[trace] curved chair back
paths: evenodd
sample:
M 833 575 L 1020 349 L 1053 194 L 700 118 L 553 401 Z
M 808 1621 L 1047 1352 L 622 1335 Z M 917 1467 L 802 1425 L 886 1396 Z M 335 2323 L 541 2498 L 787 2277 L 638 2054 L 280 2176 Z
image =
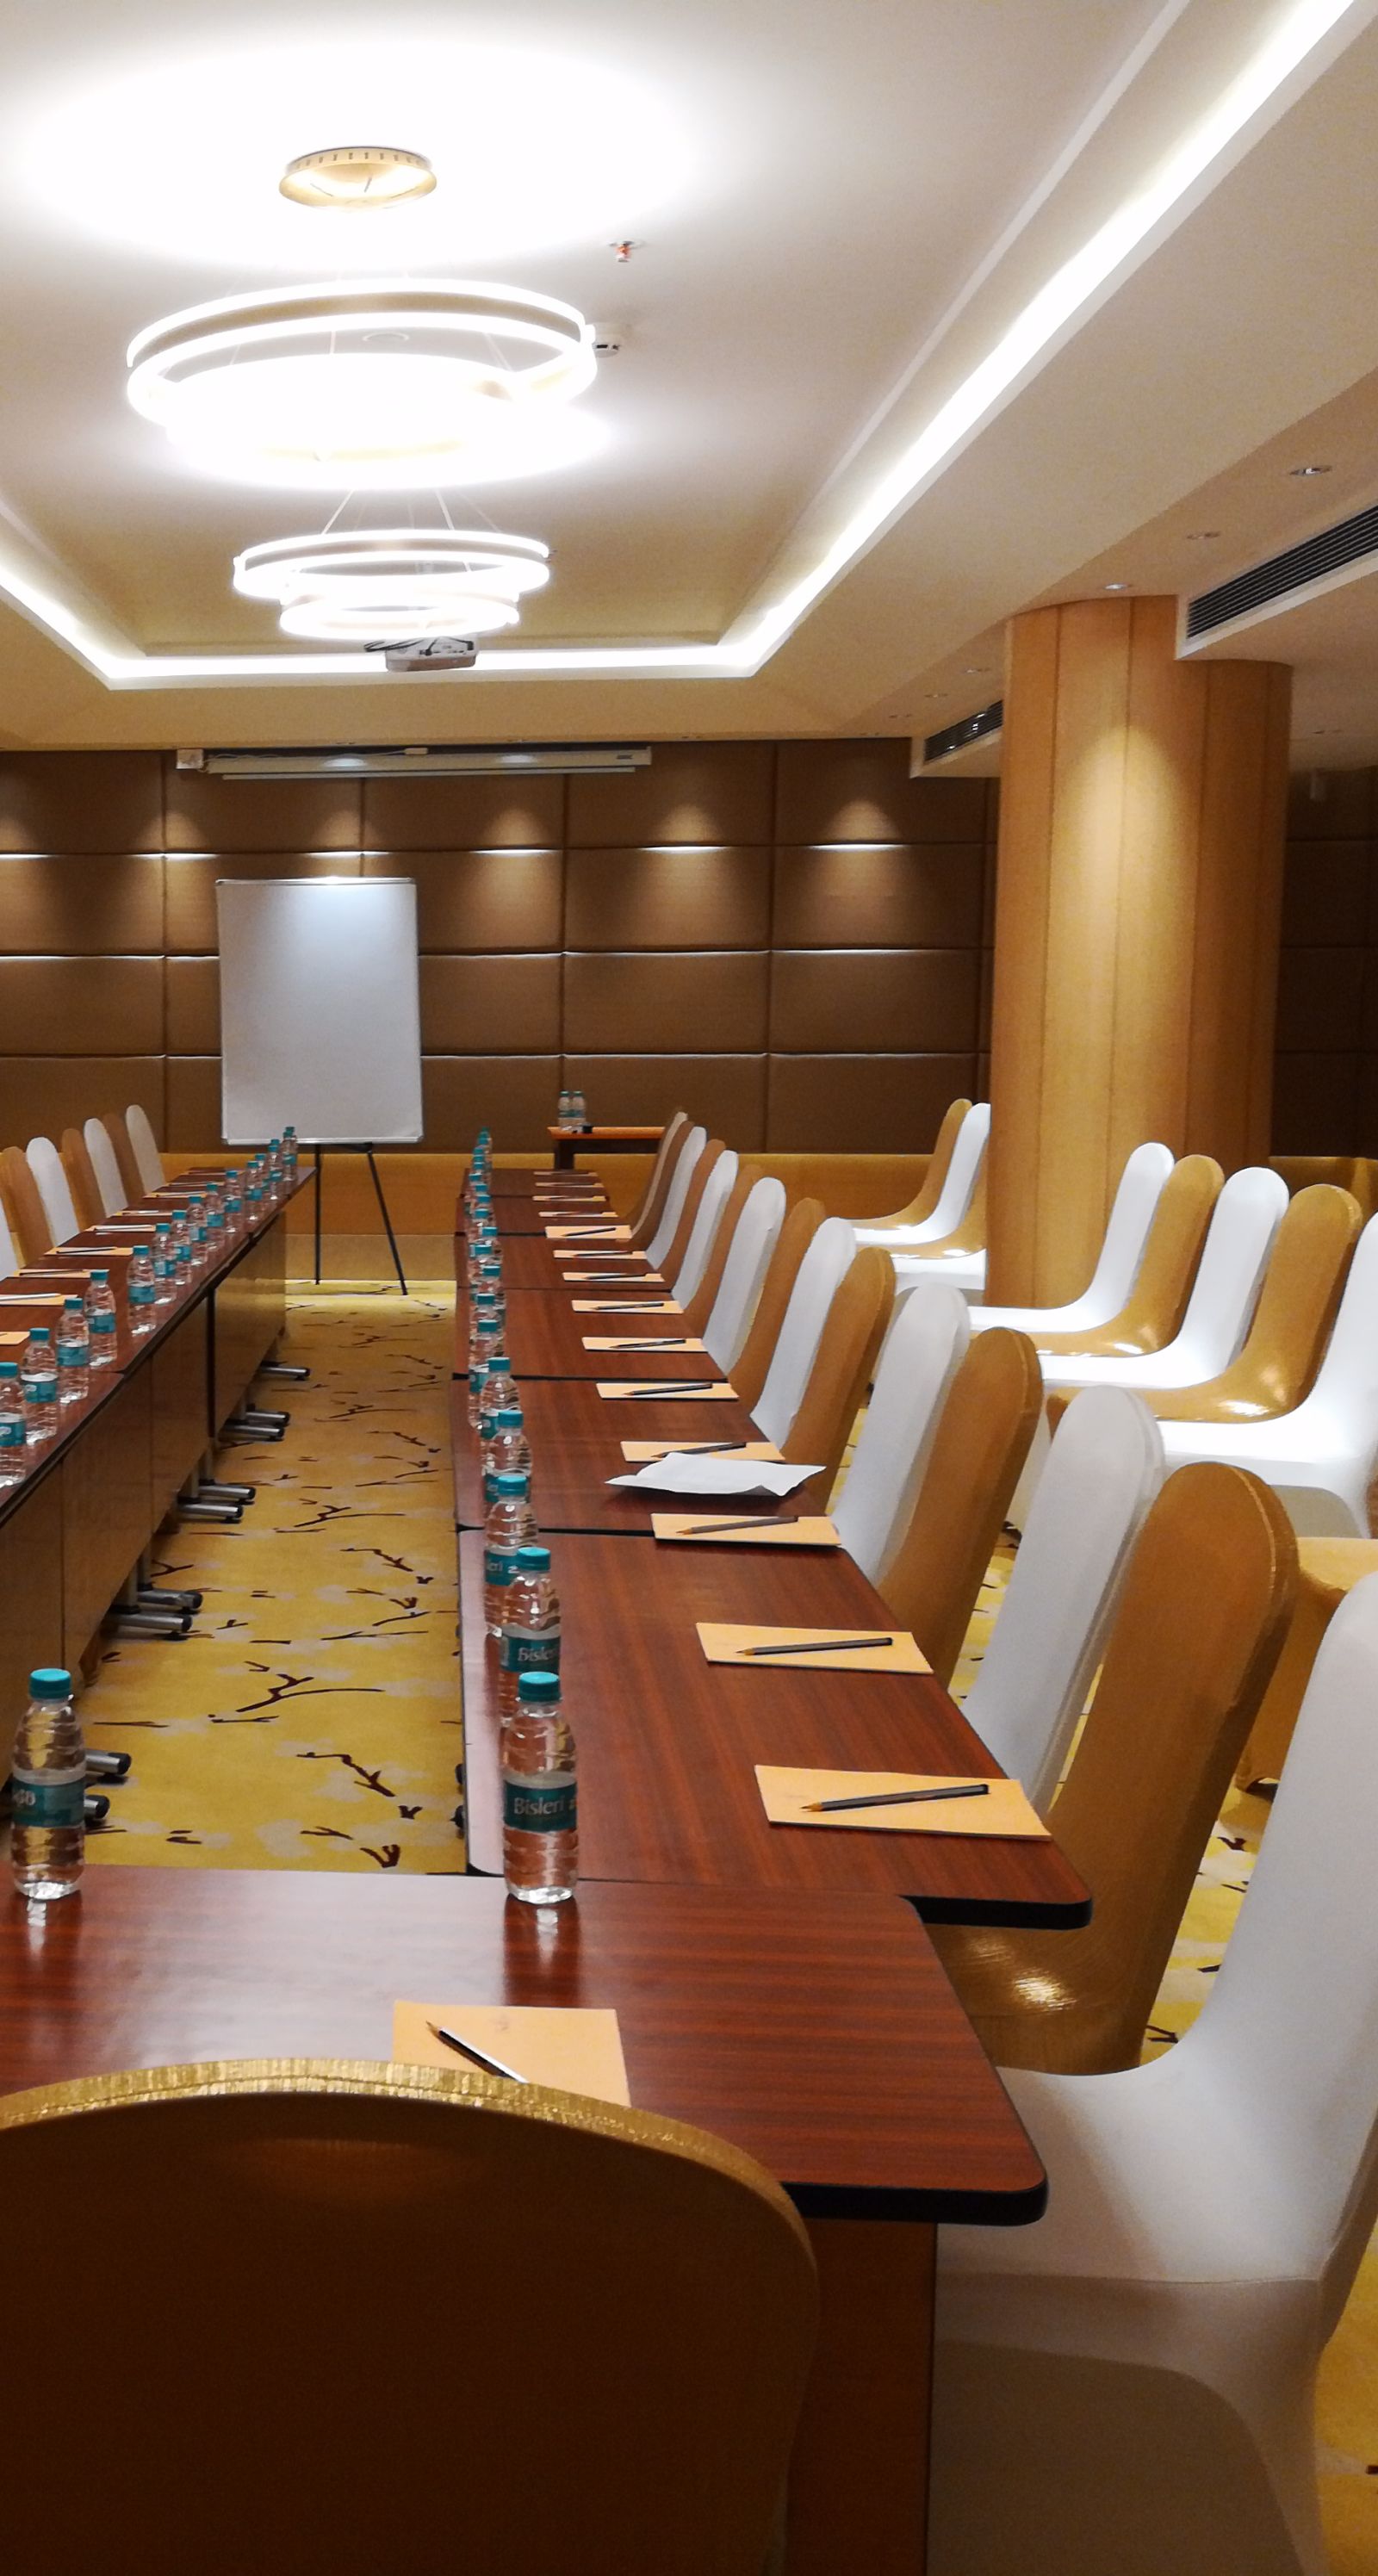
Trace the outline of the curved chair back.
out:
M 1378 1442 L 1378 1216 L 1363 1227 L 1352 1261 L 1331 1338 L 1311 1393 L 1289 1422 L 1317 1421 L 1348 1449 L 1356 1443 L 1372 1446 Z
M 20 1266 L 32 1265 L 53 1247 L 53 1236 L 34 1174 L 24 1152 L 12 1145 L 0 1151 L 0 1192 L 14 1245 L 19 1254 Z
M 892 1214 L 865 1220 L 867 1224 L 883 1227 L 916 1224 L 926 1220 L 935 1210 L 949 1170 L 955 1145 L 964 1120 L 973 1105 L 968 1098 L 953 1100 L 944 1114 L 919 1190 L 907 1206 Z
M 1163 1185 L 1132 1293 L 1118 1314 L 1102 1327 L 1034 1332 L 1040 1352 L 1105 1357 L 1133 1356 L 1159 1351 L 1174 1339 L 1180 1329 L 1212 1213 L 1223 1186 L 1221 1167 L 1211 1158 L 1195 1154 L 1178 1161 Z
M 0 1203 L 0 1280 L 11 1278 L 21 1265 L 10 1231 L 9 1222 L 2 1203 Z
M 742 1403 L 753 1412 L 767 1378 L 799 1269 L 824 1218 L 823 1206 L 816 1199 L 806 1198 L 798 1202 L 783 1219 L 762 1282 L 750 1326 L 732 1370 L 732 1382 Z
M 122 1213 L 127 1201 L 119 1165 L 109 1131 L 101 1119 L 93 1117 L 86 1121 L 82 1131 L 97 1184 L 103 1215 L 110 1217 Z
M 67 1241 L 81 1229 L 66 1172 L 57 1148 L 48 1137 L 40 1136 L 29 1140 L 26 1156 L 41 1198 L 52 1245 L 57 1246 Z
M 1099 1328 L 1120 1312 L 1134 1287 L 1162 1191 L 1174 1167 L 1174 1158 L 1167 1145 L 1148 1141 L 1134 1149 L 1124 1165 L 1093 1276 L 1086 1290 L 1077 1298 L 1055 1309 L 985 1307 L 973 1320 L 976 1331 L 1004 1323 L 1038 1337 L 1041 1331 Z
M 894 1266 L 887 1255 L 874 1246 L 857 1250 L 834 1293 L 792 1424 L 780 1443 L 785 1457 L 796 1463 L 819 1461 L 826 1473 L 815 1480 L 820 1508 L 825 1508 L 874 1367 L 895 1302 Z
M 1019 1778 L 1040 1813 L 1050 1804 L 1086 1700 L 1139 1531 L 1164 1478 L 1163 1442 L 1155 1420 L 1141 1399 L 1124 1389 L 1107 1386 L 1084 1390 L 1072 1399 L 1037 1488 L 991 1638 L 965 1703 L 966 1716 L 1005 1771 Z
M 166 1176 L 151 1124 L 144 1110 L 137 1104 L 131 1104 L 125 1111 L 126 1129 L 144 1192 L 150 1192 L 161 1186 Z
M 983 1169 L 990 1122 L 990 1104 L 980 1102 L 965 1109 L 936 1202 L 928 1216 L 916 1224 L 864 1225 L 858 1228 L 859 1241 L 882 1240 L 892 1232 L 901 1238 L 886 1248 L 907 1251 L 923 1243 L 941 1240 L 953 1234 L 966 1218 L 977 1183 Z
M 713 1309 L 740 1218 L 756 1180 L 755 1170 L 741 1164 L 734 1155 L 735 1174 L 711 1237 L 702 1274 L 691 1298 L 682 1300 L 686 1330 L 701 1337 Z
M 59 1150 L 81 1228 L 86 1229 L 100 1222 L 107 1215 L 85 1137 L 81 1129 L 69 1126 L 63 1133 Z
M 1279 1500 L 1258 1478 L 1213 1461 L 1188 1466 L 1168 1478 L 1148 1514 L 1126 1576 L 1095 1696 L 1051 1820 L 1057 1841 L 1093 1893 L 1092 1920 L 1067 1934 L 1019 1930 L 986 1939 L 940 1931 L 938 1945 L 948 1972 L 996 2062 L 1075 2074 L 1134 2067 L 1203 1852 L 1285 1635 L 1297 1587 L 1297 1544 Z M 1270 2083 L 1285 2092 L 1296 2081 L 1271 2021 L 1267 2041 Z M 1347 1982 L 1352 1966 L 1348 1943 L 1341 1943 Z
M 91 2304 L 63 2367 L 77 2421 L 101 2414 L 117 2464 L 111 2568 L 136 2565 L 135 2532 L 194 2533 L 197 2576 L 243 2571 L 245 2514 L 271 2528 L 274 2562 L 300 2570 L 371 2569 L 407 2576 L 455 2564 L 677 2576 L 761 2576 L 812 2348 L 817 2284 L 805 2227 L 767 2172 L 727 2143 L 677 2121 L 547 2091 L 400 2065 L 270 2060 L 98 2077 L 8 2096 L 0 2105 L 0 2175 L 27 2219 L 13 2266 L 16 2297 L 55 2296 L 65 2314 L 80 2296 L 82 2246 L 69 2214 L 98 2203 L 113 2227 L 118 2297 Z M 532 2368 L 530 2303 L 512 2293 L 516 2259 L 561 2287 L 563 2357 L 558 2475 L 529 2475 L 529 2413 L 512 2399 Z M 9 2517 L 18 2562 L 40 2549 L 69 2432 L 50 2408 L 33 2428 L 33 2481 Z M 380 2232 L 390 2247 L 361 2329 L 357 2267 L 342 2253 L 342 2234 Z M 341 2475 L 341 2460 L 409 2462 L 406 2477 Z M 482 2336 L 455 2337 L 460 2307 L 483 2319 Z
M 650 1266 L 662 1271 L 675 1239 L 680 1218 L 695 1167 L 708 1141 L 706 1128 L 695 1126 L 685 1134 L 671 1168 L 658 1219 L 645 1245 Z M 639 1244 L 644 1227 L 633 1234 L 633 1241 Z
M 737 1189 L 746 1191 L 729 1242 L 725 1242 L 732 1204 L 728 1208 L 714 1248 L 714 1259 L 693 1307 L 685 1311 L 689 1329 L 701 1335 L 717 1365 L 736 1377 L 734 1364 L 746 1340 L 785 1219 L 787 1203 L 786 1187 L 777 1179 L 739 1174 Z M 722 1269 L 714 1287 L 713 1272 L 722 1245 Z M 713 1290 L 709 1311 L 703 1316 L 701 1302 Z
M 116 1159 L 123 1189 L 124 1207 L 132 1206 L 145 1198 L 147 1186 L 143 1180 L 123 1114 L 109 1111 L 103 1118 Z
M 1345 1190 L 1323 1182 L 1300 1190 L 1283 1213 L 1248 1337 L 1235 1362 L 1213 1381 L 1176 1390 L 1150 1391 L 1148 1399 L 1159 1419 L 1240 1423 L 1271 1418 L 1299 1406 L 1313 1383 L 1333 1329 L 1346 1276 L 1362 1224 L 1358 1202 Z
M 658 1266 L 668 1282 L 676 1281 L 685 1265 L 689 1243 L 697 1221 L 701 1202 L 712 1175 L 726 1150 L 720 1138 L 706 1144 L 689 1175 L 672 1241 Z
M 884 1346 L 865 1421 L 833 1519 L 843 1545 L 870 1580 L 879 1585 L 901 1525 L 911 1509 L 941 1405 L 970 1340 L 970 1309 L 960 1292 L 936 1279 L 921 1282 L 900 1306 Z
M 682 1131 L 686 1131 L 690 1123 L 686 1112 L 676 1108 L 665 1128 L 642 1193 L 627 1220 L 634 1236 L 659 1202 L 668 1166 L 677 1153 Z
M 687 1305 L 701 1285 L 717 1232 L 739 1172 L 739 1159 L 735 1152 L 721 1148 L 709 1166 L 711 1150 L 701 1159 L 700 1170 L 708 1166 L 680 1266 L 669 1285 L 670 1294 L 683 1305 Z
M 1025 1336 L 1004 1329 L 974 1338 L 954 1375 L 935 1429 L 911 1514 L 887 1569 L 882 1590 L 895 1618 L 912 1631 L 939 1681 L 949 1682 L 1039 1418 L 1042 1383 L 1034 1346 Z
M 1289 1198 L 1280 1174 L 1258 1165 L 1237 1170 L 1226 1181 L 1216 1203 L 1181 1330 L 1171 1346 L 1173 1357 L 1181 1360 L 1183 1377 L 1200 1381 L 1220 1373 L 1237 1356 L 1248 1331 L 1272 1249 Z
M 944 1262 L 969 1264 L 973 1256 L 982 1256 L 971 1285 L 974 1293 L 983 1289 L 987 1228 L 987 1165 L 983 1158 L 963 1217 L 950 1233 L 921 1243 L 893 1256 L 907 1264 L 912 1260 L 916 1270 L 924 1263 L 931 1264 L 937 1273 Z
M 765 1438 L 782 1445 L 795 1419 L 833 1299 L 857 1249 L 855 1232 L 846 1218 L 827 1218 L 814 1235 L 800 1264 L 760 1396 L 750 1411 Z

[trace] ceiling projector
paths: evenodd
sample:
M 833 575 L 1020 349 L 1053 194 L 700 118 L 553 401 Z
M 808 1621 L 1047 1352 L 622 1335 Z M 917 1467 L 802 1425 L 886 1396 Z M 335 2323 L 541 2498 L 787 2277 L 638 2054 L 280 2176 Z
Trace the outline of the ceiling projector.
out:
M 386 669 L 393 673 L 437 673 L 474 667 L 477 659 L 477 645 L 474 639 L 438 635 L 421 639 L 371 643 L 364 649 L 383 655 Z

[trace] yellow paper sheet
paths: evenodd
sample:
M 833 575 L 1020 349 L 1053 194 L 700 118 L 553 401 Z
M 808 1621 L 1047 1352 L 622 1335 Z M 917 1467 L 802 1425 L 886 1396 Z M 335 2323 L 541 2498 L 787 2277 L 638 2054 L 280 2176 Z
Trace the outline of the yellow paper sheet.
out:
M 753 1669 L 766 1672 L 805 1669 L 840 1670 L 854 1673 L 925 1674 L 932 1669 L 911 1635 L 896 1632 L 880 1645 L 846 1651 L 830 1651 L 829 1640 L 887 1634 L 863 1626 L 829 1628 L 761 1626 L 700 1621 L 696 1627 L 706 1659 L 716 1664 L 739 1664 L 747 1660 Z M 806 1650 L 786 1655 L 749 1656 L 747 1650 L 755 1646 L 798 1644 Z
M 740 1526 L 745 1514 L 727 1511 L 720 1503 L 709 1517 L 702 1508 L 697 1512 L 653 1512 L 652 1530 L 656 1540 L 697 1545 L 719 1544 L 731 1547 L 834 1548 L 840 1544 L 833 1523 L 825 1515 L 802 1516 L 782 1523 L 763 1516 L 758 1525 L 750 1529 Z M 713 1521 L 721 1522 L 727 1535 L 715 1535 Z
M 682 1384 L 672 1379 L 656 1381 L 596 1381 L 598 1394 L 610 1400 L 640 1400 L 655 1397 L 692 1403 L 720 1400 L 736 1400 L 735 1391 L 727 1381 L 703 1388 L 694 1383 Z
M 620 1444 L 623 1457 L 630 1463 L 644 1463 L 682 1452 L 688 1454 L 711 1448 L 717 1449 L 718 1444 L 685 1438 L 680 1440 L 659 1438 L 650 1440 L 623 1440 Z M 733 1443 L 730 1450 L 719 1452 L 745 1460 L 765 1460 L 779 1462 L 782 1454 L 776 1445 L 767 1440 L 759 1439 L 739 1444 Z
M 778 1824 L 992 1838 L 1047 1839 L 1048 1830 L 1031 1806 L 1019 1781 L 997 1778 L 986 1783 L 986 1793 L 968 1800 L 951 1799 L 822 1815 L 804 1812 L 807 1803 L 823 1799 L 957 1785 L 952 1776 L 756 1766 L 756 1778 L 769 1821 Z
M 632 1332 L 616 1335 L 581 1335 L 582 1346 L 587 1350 L 611 1352 L 645 1350 L 647 1336 Z M 661 1348 L 701 1354 L 705 1349 L 705 1343 L 699 1338 L 670 1336 L 666 1337 L 653 1337 Z
M 434 2021 L 495 2055 L 533 2083 L 623 2105 L 631 2103 L 616 2012 L 607 2009 L 488 2006 L 399 2001 L 393 2009 L 392 2061 L 464 2072 L 469 2062 L 432 2037 L 427 2024 Z

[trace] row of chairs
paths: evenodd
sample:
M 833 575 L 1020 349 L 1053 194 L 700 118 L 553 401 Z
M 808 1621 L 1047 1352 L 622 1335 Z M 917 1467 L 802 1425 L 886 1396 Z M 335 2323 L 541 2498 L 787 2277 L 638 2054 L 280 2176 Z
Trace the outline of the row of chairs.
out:
M 5 1278 L 103 1219 L 118 1216 L 166 1179 L 162 1159 L 147 1115 L 137 1103 L 122 1113 L 110 1113 L 65 1130 L 60 1148 L 45 1136 L 34 1137 L 25 1150 L 11 1145 L 0 1152 L 0 1278 Z

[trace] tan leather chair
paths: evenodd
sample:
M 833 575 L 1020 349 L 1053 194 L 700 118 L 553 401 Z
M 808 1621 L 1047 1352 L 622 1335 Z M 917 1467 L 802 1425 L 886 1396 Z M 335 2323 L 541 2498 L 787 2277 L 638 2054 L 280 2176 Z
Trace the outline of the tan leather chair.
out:
M 889 1255 L 871 1246 L 858 1250 L 834 1295 L 795 1419 L 781 1446 L 785 1458 L 798 1463 L 821 1461 L 827 1472 L 810 1481 L 824 1509 L 871 1378 L 895 1301 L 895 1272 Z
M 123 1114 L 118 1112 L 105 1112 L 102 1118 L 115 1153 L 128 1205 L 133 1206 L 142 1202 L 147 1194 Z
M 953 1377 L 932 1440 L 911 1516 L 879 1586 L 895 1619 L 913 1633 L 939 1681 L 950 1682 L 994 1548 L 1025 1463 L 1039 1417 L 1042 1383 L 1034 1346 L 1025 1335 L 1000 1326 L 972 1341 Z
M 871 1226 L 893 1226 L 915 1224 L 926 1220 L 936 1208 L 948 1171 L 959 1131 L 972 1104 L 970 1100 L 963 1098 L 953 1101 L 945 1113 L 919 1189 L 909 1204 L 891 1214 L 860 1218 L 855 1221 Z
M 1220 1812 L 1236 1760 L 1278 1656 L 1297 1586 L 1297 1543 L 1279 1500 L 1261 1481 L 1231 1466 L 1198 1462 L 1171 1476 L 1150 1510 L 1135 1549 L 1098 1687 L 1068 1774 L 1048 1819 L 1056 1841 L 1092 1891 L 1091 1923 L 1064 1933 L 934 1925 L 939 1956 L 996 2064 L 1089 2074 L 1134 2065 L 1207 1840 Z
M 674 1281 L 683 1262 L 709 1176 L 726 1149 L 722 1139 L 711 1139 L 705 1144 L 691 1175 L 676 1230 L 661 1267 L 661 1275 L 668 1284 Z
M 1353 1250 L 1363 1221 L 1359 1205 L 1345 1189 L 1319 1183 L 1299 1191 L 1283 1212 L 1249 1334 L 1233 1364 L 1215 1379 L 1177 1389 L 1135 1389 L 1159 1419 L 1201 1422 L 1245 1422 L 1275 1417 L 1295 1409 L 1310 1390 L 1330 1337 Z M 1054 1429 L 1075 1390 L 1054 1389 L 1047 1396 L 1048 1418 Z
M 949 1233 L 931 1242 L 905 1247 L 900 1256 L 906 1264 L 918 1261 L 940 1263 L 983 1252 L 987 1243 L 987 1179 L 988 1157 L 984 1155 L 966 1212 L 960 1224 Z
M 23 1265 L 32 1264 L 53 1248 L 53 1235 L 31 1167 L 24 1152 L 18 1146 L 8 1146 L 0 1154 L 0 1198 L 3 1202 L 11 1235 Z
M 693 1130 L 692 1120 L 678 1111 L 675 1116 L 684 1118 L 657 1172 L 653 1172 L 650 1188 L 641 1211 L 630 1220 L 630 1240 L 635 1248 L 644 1249 L 655 1237 L 681 1152 Z
M 736 1179 L 725 1203 L 710 1248 L 707 1264 L 698 1288 L 683 1309 L 683 1323 L 666 1318 L 666 1333 L 685 1332 L 694 1337 L 700 1336 L 712 1313 L 739 1218 L 760 1173 L 750 1167 L 739 1167 Z
M 103 1221 L 105 1212 L 96 1176 L 84 1135 L 80 1128 L 70 1127 L 62 1134 L 60 1152 L 80 1226 L 87 1230 Z
M 807 1197 L 789 1211 L 782 1226 L 762 1286 L 749 1333 L 731 1373 L 731 1382 L 746 1409 L 753 1411 L 763 1390 L 798 1271 L 808 1247 L 824 1218 L 822 1203 Z
M 1097 1329 L 1040 1334 L 1035 1337 L 1039 1351 L 1123 1358 L 1162 1349 L 1175 1337 L 1185 1311 L 1214 1205 L 1225 1179 L 1219 1164 L 1207 1156 L 1195 1155 L 1179 1160 L 1163 1185 L 1130 1300 L 1116 1317 Z
M 643 1190 L 627 1221 L 636 1234 L 648 1216 L 661 1188 L 662 1179 L 691 1123 L 687 1112 L 677 1108 L 666 1125 Z
M 817 2278 L 803 2222 L 765 2170 L 717 2137 L 664 2117 L 469 2074 L 359 2062 L 268 2060 L 89 2078 L 0 2101 L 0 2176 L 16 2226 L 9 2264 L 14 2313 L 80 2320 L 63 2344 L 64 2405 L 27 2410 L 26 2464 L 7 2513 L 14 2564 L 53 2564 L 55 2503 L 70 2487 L 72 2425 L 100 2418 L 106 2454 L 101 2501 L 73 2509 L 87 2529 L 56 2552 L 116 2576 L 241 2576 L 251 2560 L 302 2576 L 425 2576 L 461 2567 L 601 2576 L 761 2576 L 814 2339 Z M 96 2205 L 108 2230 L 102 2297 L 90 2297 L 90 2256 L 71 2214 Z M 549 2426 L 539 2434 L 537 2389 L 549 2389 Z

